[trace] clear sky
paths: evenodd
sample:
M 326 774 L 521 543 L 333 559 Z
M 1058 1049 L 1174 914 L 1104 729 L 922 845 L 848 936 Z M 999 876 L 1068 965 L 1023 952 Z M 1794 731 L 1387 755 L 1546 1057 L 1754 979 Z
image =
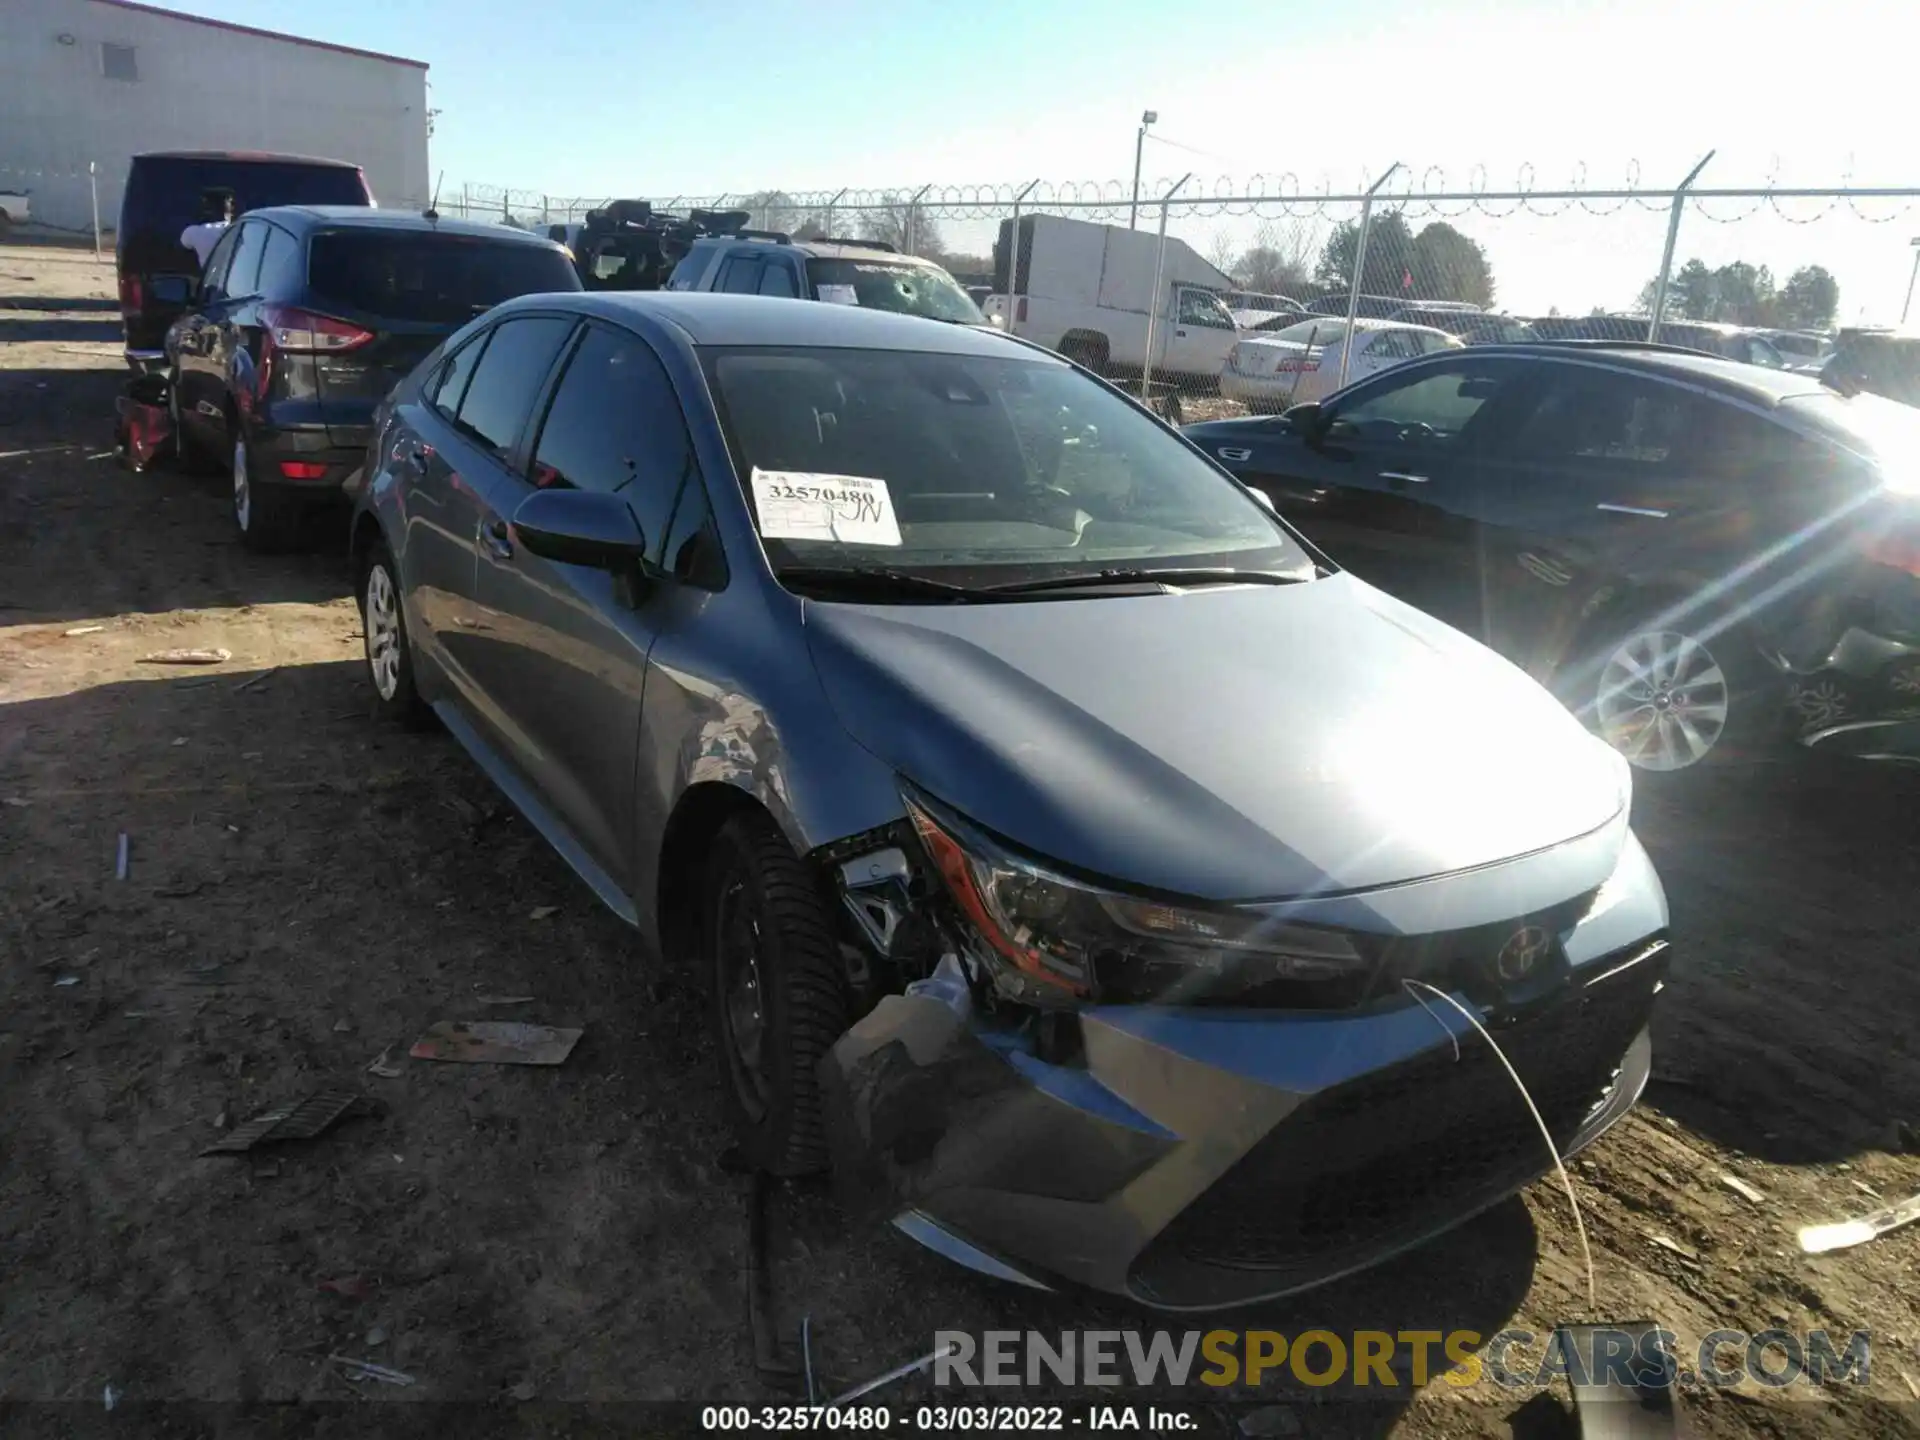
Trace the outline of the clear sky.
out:
M 1354 4 L 1227 0 L 1183 10 L 1160 0 L 993 0 L 971 7 L 902 0 L 740 0 L 717 3 L 516 4 L 482 0 L 173 0 L 178 9 L 426 60 L 438 119 L 431 161 L 452 192 L 463 182 L 579 196 L 703 194 L 1131 179 L 1135 126 L 1144 107 L 1161 115 L 1144 164 L 1148 178 L 1291 176 L 1290 188 L 1349 190 L 1396 159 L 1432 186 L 1510 188 L 1527 164 L 1538 187 L 1566 185 L 1583 166 L 1588 185 L 1673 184 L 1708 150 L 1718 150 L 1701 185 L 1920 185 L 1912 106 L 1920 71 L 1920 22 L 1910 6 L 1876 0 L 1608 0 L 1424 0 L 1365 0 Z M 1488 248 L 1502 303 L 1522 312 L 1626 305 L 1658 265 L 1665 217 L 1636 210 L 1607 219 L 1579 209 L 1551 220 L 1489 204 L 1447 218 Z M 1723 224 L 1690 212 L 1676 257 L 1768 263 L 1779 278 L 1802 263 L 1825 263 L 1842 281 L 1842 319 L 1894 318 L 1905 290 L 1920 207 L 1882 200 L 1830 213 L 1804 202 L 1765 212 Z M 1236 240 L 1251 239 L 1254 219 L 1209 219 L 1175 213 L 1173 230 L 1205 249 L 1223 225 Z M 1753 208 L 1728 200 L 1707 207 L 1724 220 Z M 947 224 L 950 239 L 973 240 L 973 228 Z

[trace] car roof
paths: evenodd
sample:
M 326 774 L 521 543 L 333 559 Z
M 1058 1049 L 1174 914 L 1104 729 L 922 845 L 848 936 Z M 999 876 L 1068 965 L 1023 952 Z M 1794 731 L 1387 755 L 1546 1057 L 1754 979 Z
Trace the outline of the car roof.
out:
M 762 235 L 715 235 L 700 237 L 694 241 L 695 248 L 734 244 L 785 250 L 811 257 L 880 260 L 926 268 L 940 268 L 936 262 L 906 253 L 854 240 L 839 241 L 794 239 L 778 240 Z
M 515 308 L 561 308 L 623 324 L 645 319 L 677 327 L 694 345 L 881 349 L 1061 362 L 1038 348 L 1018 342 L 989 327 L 942 322 L 897 313 L 836 304 L 798 303 L 786 299 L 695 291 L 590 291 L 525 297 L 507 302 L 491 313 L 505 313 Z
M 138 153 L 131 158 L 135 162 L 155 160 L 210 161 L 249 163 L 293 164 L 354 170 L 361 168 L 354 162 L 336 159 L 270 152 L 207 150 L 177 150 Z
M 1477 359 L 1506 355 L 1531 360 L 1547 358 L 1583 358 L 1681 381 L 1700 384 L 1769 408 L 1797 395 L 1829 393 L 1814 377 L 1688 350 L 1636 342 L 1547 340 L 1508 345 L 1496 344 L 1473 347 L 1471 353 Z
M 429 219 L 419 211 L 386 210 L 363 206 L 315 205 L 264 206 L 244 213 L 240 219 L 267 218 L 293 229 L 355 229 L 418 233 L 443 233 L 501 242 L 531 244 L 554 249 L 562 248 L 542 234 L 494 223 L 445 218 Z

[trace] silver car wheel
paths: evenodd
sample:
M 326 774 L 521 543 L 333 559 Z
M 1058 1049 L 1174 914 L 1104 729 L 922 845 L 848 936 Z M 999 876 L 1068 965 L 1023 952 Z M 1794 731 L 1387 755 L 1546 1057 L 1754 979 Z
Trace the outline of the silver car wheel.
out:
M 242 532 L 249 531 L 251 514 L 247 447 L 244 436 L 236 436 L 233 447 L 233 505 L 236 522 Z
M 397 597 L 386 566 L 376 563 L 370 568 L 366 582 L 364 628 L 366 656 L 376 690 L 382 700 L 391 702 L 399 692 L 403 643 Z
M 1705 758 L 1726 732 L 1731 698 L 1726 676 L 1708 647 L 1692 637 L 1671 630 L 1648 630 L 1628 636 L 1608 657 L 1599 678 L 1595 709 L 1600 735 L 1639 769 L 1664 772 L 1688 768 Z

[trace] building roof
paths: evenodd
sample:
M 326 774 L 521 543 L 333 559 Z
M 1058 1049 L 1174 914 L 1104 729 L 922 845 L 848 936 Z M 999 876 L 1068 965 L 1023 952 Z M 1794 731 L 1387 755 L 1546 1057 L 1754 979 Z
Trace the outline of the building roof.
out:
M 126 11 L 141 13 L 241 34 L 426 70 L 428 62 L 288 34 L 237 23 L 184 13 L 130 0 L 92 0 L 92 3 Z

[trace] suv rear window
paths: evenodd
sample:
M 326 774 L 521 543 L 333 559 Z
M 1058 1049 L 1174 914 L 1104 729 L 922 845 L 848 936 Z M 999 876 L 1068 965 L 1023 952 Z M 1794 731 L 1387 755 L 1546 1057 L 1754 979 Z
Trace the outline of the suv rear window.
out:
M 157 233 L 170 243 L 199 218 L 202 192 L 211 188 L 232 190 L 238 213 L 269 206 L 297 204 L 369 206 L 374 202 L 361 171 L 348 166 L 259 161 L 135 158 L 123 197 L 123 230 Z
M 472 236 L 418 232 L 385 232 L 370 229 L 326 231 L 314 235 L 309 244 L 308 285 L 317 300 L 395 320 L 461 324 L 490 307 L 523 294 L 581 290 L 577 274 L 563 252 L 540 245 L 499 243 Z
M 977 305 L 943 269 L 863 259 L 816 257 L 808 260 L 808 278 L 817 299 L 859 304 L 863 307 L 975 325 L 986 323 Z

